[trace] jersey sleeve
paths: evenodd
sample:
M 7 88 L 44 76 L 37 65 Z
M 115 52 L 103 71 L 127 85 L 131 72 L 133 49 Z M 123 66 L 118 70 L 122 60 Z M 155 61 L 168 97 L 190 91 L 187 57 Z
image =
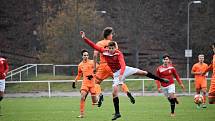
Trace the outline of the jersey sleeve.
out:
M 192 68 L 192 72 L 196 72 L 196 65 L 194 64 Z
M 182 82 L 180 78 L 178 73 L 175 68 L 172 69 L 173 73 L 173 74 L 179 84 L 182 84 Z
M 9 66 L 7 60 L 5 60 L 4 65 L 5 71 L 5 73 L 6 75 L 9 70 Z
M 118 58 L 121 68 L 120 73 L 120 75 L 123 75 L 125 70 L 126 65 L 125 62 L 123 54 L 120 52 Z
M 83 72 L 82 74 L 81 65 L 79 65 L 78 68 L 78 73 L 75 79 L 76 80 L 80 80 L 80 77 L 81 79 Z
M 85 42 L 90 46 L 96 50 L 100 52 L 103 52 L 104 50 L 105 49 L 101 47 L 92 42 L 91 40 L 85 37 L 84 38 Z

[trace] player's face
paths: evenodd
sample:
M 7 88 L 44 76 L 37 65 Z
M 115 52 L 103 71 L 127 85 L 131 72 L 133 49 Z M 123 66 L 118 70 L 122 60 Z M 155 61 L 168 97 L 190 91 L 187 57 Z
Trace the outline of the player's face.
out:
M 86 60 L 90 57 L 89 56 L 88 52 L 84 52 L 82 58 L 84 59 L 82 60 Z
M 168 57 L 167 57 L 163 59 L 163 63 L 166 65 L 168 65 L 170 61 Z
M 116 48 L 115 46 L 108 46 L 109 52 L 112 54 L 115 52 Z
M 200 63 L 203 63 L 204 61 L 204 56 L 203 55 L 199 55 L 199 57 L 198 58 Z

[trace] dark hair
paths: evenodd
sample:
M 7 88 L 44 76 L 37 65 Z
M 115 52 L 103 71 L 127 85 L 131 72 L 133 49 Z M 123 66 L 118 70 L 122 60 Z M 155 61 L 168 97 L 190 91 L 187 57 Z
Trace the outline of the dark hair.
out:
M 108 46 L 112 46 L 116 47 L 116 42 L 114 41 L 110 41 L 108 44 Z
M 170 60 L 170 56 L 167 54 L 165 54 L 165 56 L 164 54 L 162 58 L 165 59 L 167 56 Z
M 88 50 L 86 49 L 82 49 L 81 53 L 82 57 L 84 52 L 88 52 Z
M 103 37 L 106 38 L 108 37 L 106 36 L 109 36 L 112 32 L 113 34 L 113 28 L 111 27 L 106 27 L 103 31 Z

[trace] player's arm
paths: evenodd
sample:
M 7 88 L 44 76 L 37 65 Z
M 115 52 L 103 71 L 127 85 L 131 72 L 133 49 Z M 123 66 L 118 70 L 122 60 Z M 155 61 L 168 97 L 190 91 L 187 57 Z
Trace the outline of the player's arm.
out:
M 203 73 L 202 75 L 204 75 L 209 71 L 213 69 L 212 62 Z
M 96 72 L 97 64 L 97 59 L 99 52 L 95 50 L 94 51 L 93 57 L 94 63 L 94 68 L 93 72 L 95 73 Z
M 77 87 L 75 86 L 77 81 L 81 79 L 82 75 L 83 75 L 80 65 L 78 67 L 78 73 L 75 79 L 75 83 L 74 81 L 72 87 L 75 88 Z
M 101 47 L 98 46 L 85 36 L 85 33 L 82 31 L 80 32 L 81 36 L 87 44 L 96 50 L 100 52 L 104 52 L 105 49 Z
M 180 85 L 184 92 L 185 92 L 185 87 L 181 79 L 180 78 L 178 73 L 175 68 L 172 69 L 173 73 L 173 74 L 177 81 L 179 85 Z
M 118 56 L 118 58 L 120 65 L 121 69 L 120 70 L 120 74 L 119 79 L 120 81 L 124 73 L 126 65 L 125 62 L 123 54 L 120 52 Z

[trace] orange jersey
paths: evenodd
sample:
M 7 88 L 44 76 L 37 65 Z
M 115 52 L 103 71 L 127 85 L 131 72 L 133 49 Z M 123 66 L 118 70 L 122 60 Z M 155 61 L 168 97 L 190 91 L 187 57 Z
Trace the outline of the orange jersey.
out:
M 107 48 L 108 47 L 108 43 L 112 40 L 104 40 L 106 39 L 102 40 L 96 43 L 96 45 L 98 45 L 100 47 Z M 100 54 L 100 63 L 106 63 L 105 57 L 102 55 L 104 54 Z
M 194 72 L 205 72 L 207 70 L 208 66 L 206 63 L 200 64 L 201 63 L 197 63 L 193 65 L 192 70 Z M 206 80 L 206 76 L 205 75 L 201 75 L 197 74 L 195 76 L 195 80 L 198 81 L 205 81 Z
M 94 77 L 90 80 L 89 81 L 88 76 L 91 76 L 89 75 L 93 76 L 94 62 L 93 60 L 87 60 L 86 62 L 82 61 L 78 66 L 78 74 L 75 79 L 76 80 L 80 80 L 80 79 L 83 75 L 83 80 L 82 85 L 86 85 L 91 87 L 95 85 L 95 82 Z

